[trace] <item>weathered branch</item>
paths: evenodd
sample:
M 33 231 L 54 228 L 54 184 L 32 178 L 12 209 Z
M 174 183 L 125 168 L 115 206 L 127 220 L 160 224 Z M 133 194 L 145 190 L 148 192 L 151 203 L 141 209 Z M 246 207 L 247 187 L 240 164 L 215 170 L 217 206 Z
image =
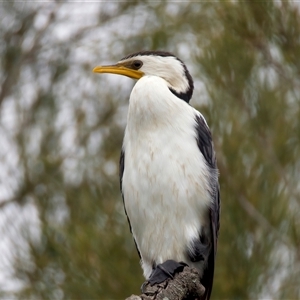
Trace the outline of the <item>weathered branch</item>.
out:
M 160 284 L 156 284 L 152 286 L 147 282 L 145 283 L 144 288 L 144 292 L 141 296 L 132 295 L 125 300 L 161 300 L 165 299 L 172 300 L 188 300 L 186 299 L 195 300 L 202 300 L 205 292 L 205 288 L 200 282 L 200 276 L 198 270 L 194 268 L 185 267 L 183 271 L 175 275 L 173 279 L 168 279 Z

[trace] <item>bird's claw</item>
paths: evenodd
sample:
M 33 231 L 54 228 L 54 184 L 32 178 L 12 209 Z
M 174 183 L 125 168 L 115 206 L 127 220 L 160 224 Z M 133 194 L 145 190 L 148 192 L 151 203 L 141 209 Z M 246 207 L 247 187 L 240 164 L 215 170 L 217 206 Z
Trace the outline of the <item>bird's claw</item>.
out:
M 151 286 L 162 282 L 169 278 L 173 279 L 175 274 L 181 272 L 187 264 L 183 262 L 177 262 L 173 260 L 168 260 L 161 264 L 158 264 L 154 270 L 153 269 L 152 273 L 149 278 L 145 283 L 149 282 Z M 142 288 L 145 287 L 143 283 Z

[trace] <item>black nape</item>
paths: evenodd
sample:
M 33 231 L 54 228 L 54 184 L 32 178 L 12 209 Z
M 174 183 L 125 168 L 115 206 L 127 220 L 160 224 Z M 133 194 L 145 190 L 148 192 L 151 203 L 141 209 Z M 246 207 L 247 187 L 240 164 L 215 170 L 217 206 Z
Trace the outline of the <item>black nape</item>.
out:
M 189 103 L 189 100 L 190 102 L 192 92 L 190 93 L 188 89 L 188 92 L 184 93 L 179 93 L 174 90 L 175 89 L 169 88 L 170 91 L 176 96 L 186 102 Z
M 171 88 L 169 88 L 170 90 L 174 95 L 188 103 L 192 97 L 194 88 L 194 85 L 192 77 L 187 69 L 186 65 L 178 58 L 177 58 L 181 63 L 184 69 L 184 75 L 188 81 L 188 88 L 186 91 L 178 93 L 177 91 Z

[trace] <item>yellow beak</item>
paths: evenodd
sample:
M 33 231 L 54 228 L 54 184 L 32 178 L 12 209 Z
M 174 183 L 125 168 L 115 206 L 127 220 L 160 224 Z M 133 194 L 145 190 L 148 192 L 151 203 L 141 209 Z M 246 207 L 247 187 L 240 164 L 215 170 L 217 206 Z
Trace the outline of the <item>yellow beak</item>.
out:
M 126 67 L 122 65 L 120 65 L 116 64 L 118 65 L 99 66 L 95 67 L 93 70 L 94 73 L 109 73 L 127 76 L 131 78 L 138 79 L 140 79 L 144 74 L 144 73 L 138 70 L 131 69 Z

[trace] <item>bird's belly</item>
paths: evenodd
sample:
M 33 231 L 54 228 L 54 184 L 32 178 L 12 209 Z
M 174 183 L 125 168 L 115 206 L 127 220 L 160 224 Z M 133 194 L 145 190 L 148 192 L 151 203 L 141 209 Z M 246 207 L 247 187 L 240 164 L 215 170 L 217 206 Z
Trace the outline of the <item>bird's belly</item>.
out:
M 141 255 L 145 278 L 149 277 L 154 263 L 162 263 L 168 259 L 188 262 L 187 251 L 193 240 L 198 239 L 202 227 L 208 223 L 207 210 L 211 202 L 208 190 L 208 180 L 207 167 L 201 154 L 194 140 L 175 139 L 160 135 L 156 140 L 153 136 L 144 139 L 136 144 L 128 143 L 125 152 L 125 166 L 122 185 L 126 211 L 129 218 L 133 234 Z

